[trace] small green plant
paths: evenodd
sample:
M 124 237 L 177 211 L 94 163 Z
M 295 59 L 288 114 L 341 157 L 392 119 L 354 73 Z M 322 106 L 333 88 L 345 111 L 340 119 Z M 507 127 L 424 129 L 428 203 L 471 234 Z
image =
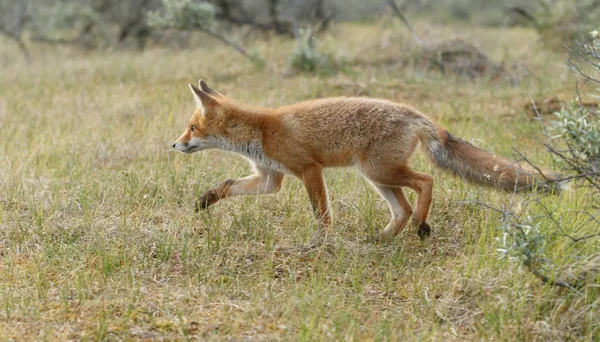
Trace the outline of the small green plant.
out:
M 560 147 L 548 146 L 562 169 L 575 179 L 582 179 L 588 185 L 600 191 L 600 108 L 592 106 L 586 106 L 578 99 L 582 97 L 578 94 L 577 99 L 571 103 L 566 105 L 559 111 L 555 113 L 556 119 L 551 123 L 550 130 L 552 142 Z M 581 47 L 577 51 L 578 61 L 568 60 L 568 64 L 574 72 L 588 81 L 600 86 L 600 79 L 596 78 L 600 71 L 600 39 L 597 31 L 592 31 L 586 39 L 577 43 Z M 582 63 L 588 66 L 583 68 Z
M 517 223 L 507 217 L 502 221 L 500 228 L 502 235 L 496 238 L 499 246 L 497 250 L 501 253 L 501 256 L 510 258 L 520 262 L 526 266 L 536 260 L 540 259 L 543 255 L 545 244 L 545 240 L 543 235 L 540 231 L 540 222 L 533 222 L 532 218 L 528 215 L 523 222 Z
M 306 73 L 319 72 L 323 72 L 327 73 L 331 71 L 332 67 L 330 58 L 320 53 L 317 47 L 316 41 L 311 28 L 298 30 L 300 31 L 296 34 L 297 46 L 290 59 L 290 64 L 291 68 L 297 71 Z
M 572 157 L 580 163 L 588 163 L 592 168 L 597 169 L 600 165 L 600 122 L 598 119 L 598 110 L 594 111 L 579 105 L 575 101 L 559 110 L 561 111 L 555 113 L 557 120 L 552 122 L 551 131 L 555 134 L 552 138 L 556 140 L 560 140 L 568 145 L 572 153 Z

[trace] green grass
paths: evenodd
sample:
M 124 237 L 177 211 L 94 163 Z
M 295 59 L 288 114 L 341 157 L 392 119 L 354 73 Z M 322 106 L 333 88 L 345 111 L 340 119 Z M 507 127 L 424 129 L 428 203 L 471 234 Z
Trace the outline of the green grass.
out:
M 307 196 L 299 180 L 288 177 L 280 194 L 259 197 L 231 198 L 197 215 L 192 209 L 198 195 L 224 179 L 248 175 L 251 169 L 243 158 L 217 150 L 183 156 L 169 146 L 181 134 L 194 106 L 187 85 L 202 78 L 219 91 L 235 99 L 257 105 L 276 106 L 316 97 L 360 94 L 410 103 L 455 133 L 483 148 L 512 157 L 515 147 L 546 167 L 552 163 L 536 140 L 544 138 L 537 121 L 520 106 L 531 98 L 571 94 L 573 81 L 563 63 L 563 55 L 533 47 L 535 32 L 522 29 L 476 29 L 468 34 L 497 61 L 525 64 L 531 72 L 515 87 L 506 79 L 467 80 L 424 69 L 414 57 L 417 49 L 399 25 L 344 25 L 338 26 L 319 40 L 319 47 L 338 59 L 338 72 L 325 75 L 290 74 L 286 68 L 295 42 L 277 38 L 252 43 L 268 62 L 264 69 L 257 69 L 235 53 L 203 37 L 195 37 L 198 48 L 182 49 L 155 48 L 142 52 L 83 52 L 68 48 L 33 47 L 34 63 L 26 64 L 9 41 L 1 41 L 0 58 L 0 340 L 132 339 L 287 340 L 596 340 L 600 335 L 598 291 L 592 288 L 578 294 L 547 286 L 515 263 L 497 258 L 498 213 L 461 203 L 474 198 L 498 207 L 508 202 L 510 195 L 470 185 L 434 169 L 420 153 L 413 162 L 416 169 L 435 175 L 431 238 L 422 243 L 410 228 L 393 241 L 372 243 L 368 238 L 388 223 L 388 208 L 361 177 L 349 170 L 327 170 L 326 175 L 334 216 L 331 241 L 316 250 L 303 250 L 316 229 Z M 592 194 L 581 189 L 546 201 L 567 223 L 582 220 L 572 212 L 590 207 Z M 559 260 L 568 255 L 591 255 L 598 252 L 598 242 L 575 246 L 558 238 L 549 242 L 548 255 Z M 419 24 L 420 31 L 439 32 L 437 40 L 465 33 L 465 28 Z

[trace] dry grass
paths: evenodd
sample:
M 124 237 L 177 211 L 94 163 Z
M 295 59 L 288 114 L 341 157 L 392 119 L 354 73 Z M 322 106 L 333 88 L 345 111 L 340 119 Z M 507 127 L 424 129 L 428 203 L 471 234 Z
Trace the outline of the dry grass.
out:
M 169 144 L 181 133 L 193 106 L 186 84 L 202 78 L 233 99 L 272 107 L 321 96 L 362 94 L 410 103 L 478 146 L 509 156 L 515 146 L 543 165 L 551 164 L 535 140 L 542 137 L 538 123 L 516 105 L 531 96 L 538 98 L 567 91 L 573 84 L 559 54 L 530 49 L 536 34 L 526 30 L 477 30 L 464 38 L 473 40 L 496 60 L 512 63 L 517 59 L 531 70 L 517 87 L 508 80 L 463 79 L 422 69 L 413 60 L 415 48 L 398 24 L 341 25 L 323 37 L 319 47 L 338 58 L 340 70 L 328 76 L 288 75 L 286 68 L 294 42 L 278 39 L 254 42 L 269 64 L 261 71 L 227 49 L 198 36 L 196 49 L 153 49 L 143 52 L 83 52 L 35 47 L 35 61 L 29 65 L 21 61 L 17 50 L 4 40 L 0 48 L 0 340 L 202 339 L 215 340 L 515 340 L 597 339 L 600 334 L 598 292 L 590 290 L 578 295 L 544 285 L 517 265 L 498 258 L 495 239 L 498 215 L 480 208 L 460 204 L 472 198 L 502 206 L 508 195 L 470 185 L 434 170 L 421 155 L 414 160 L 415 168 L 434 174 L 436 181 L 431 223 L 435 233 L 423 243 L 408 229 L 392 242 L 372 243 L 368 238 L 387 223 L 388 208 L 359 176 L 346 170 L 327 170 L 326 177 L 334 210 L 334 235 L 320 249 L 303 249 L 316 229 L 307 197 L 299 181 L 288 177 L 281 192 L 272 196 L 229 199 L 198 215 L 193 212 L 194 201 L 204 190 L 225 179 L 249 174 L 249 166 L 242 158 L 214 150 L 187 156 L 172 151 Z M 587 207 L 590 196 L 582 191 L 548 200 L 551 207 L 567 211 Z M 571 252 L 589 255 L 598 244 L 580 248 L 555 242 L 551 254 Z M 453 36 L 465 29 L 420 24 L 419 30 Z

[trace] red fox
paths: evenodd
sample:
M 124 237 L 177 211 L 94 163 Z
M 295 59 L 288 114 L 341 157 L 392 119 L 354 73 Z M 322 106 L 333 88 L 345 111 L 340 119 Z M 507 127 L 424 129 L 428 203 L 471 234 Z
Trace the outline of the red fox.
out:
M 329 226 L 331 219 L 327 193 L 322 173 L 323 168 L 355 166 L 387 202 L 391 211 L 391 220 L 381 233 L 382 237 L 395 237 L 411 218 L 421 240 L 430 234 L 431 229 L 427 221 L 431 205 L 433 180 L 432 176 L 412 170 L 408 163 L 419 142 L 435 165 L 469 181 L 506 190 L 530 190 L 540 185 L 553 188 L 542 183 L 556 179 L 550 174 L 539 174 L 482 150 L 455 136 L 420 112 L 408 106 L 378 99 L 345 97 L 320 99 L 282 107 L 276 109 L 252 107 L 235 103 L 200 80 L 198 88 L 190 84 L 196 107 L 185 131 L 172 145 L 178 152 L 189 153 L 214 148 L 238 153 L 246 157 L 253 165 L 256 174 L 244 178 L 227 180 L 200 196 L 196 209 L 204 209 L 227 197 L 239 195 L 253 195 L 274 193 L 280 190 L 284 175 L 291 174 L 302 180 L 317 218 L 322 226 Z M 414 212 L 403 191 L 404 187 L 414 190 L 418 195 Z

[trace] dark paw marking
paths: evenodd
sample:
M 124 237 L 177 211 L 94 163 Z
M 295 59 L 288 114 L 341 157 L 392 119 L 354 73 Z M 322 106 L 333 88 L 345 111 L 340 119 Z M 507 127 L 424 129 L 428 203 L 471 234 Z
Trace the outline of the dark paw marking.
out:
M 207 208 L 218 200 L 218 197 L 216 192 L 212 190 L 210 190 L 203 194 L 198 201 L 196 205 L 196 212 L 203 210 Z
M 424 222 L 419 225 L 419 227 L 417 233 L 420 239 L 423 240 L 431 235 L 431 227 L 426 223 Z

